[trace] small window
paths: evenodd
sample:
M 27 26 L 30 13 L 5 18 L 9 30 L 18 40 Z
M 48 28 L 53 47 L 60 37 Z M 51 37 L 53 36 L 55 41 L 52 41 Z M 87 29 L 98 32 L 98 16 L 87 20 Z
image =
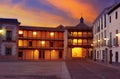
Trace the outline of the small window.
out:
M 109 18 L 109 22 L 111 23 L 111 15 Z
M 50 47 L 53 47 L 53 42 L 50 42 Z
M 12 31 L 7 31 L 6 34 L 6 40 L 12 40 Z
M 116 10 L 115 15 L 116 20 L 118 17 L 118 12 Z
M 19 52 L 18 55 L 18 57 L 23 57 L 23 52 Z
M 32 45 L 32 41 L 29 41 L 29 45 L 31 48 Z
M 7 47 L 5 50 L 6 57 L 7 56 L 8 56 L 12 54 L 12 49 Z

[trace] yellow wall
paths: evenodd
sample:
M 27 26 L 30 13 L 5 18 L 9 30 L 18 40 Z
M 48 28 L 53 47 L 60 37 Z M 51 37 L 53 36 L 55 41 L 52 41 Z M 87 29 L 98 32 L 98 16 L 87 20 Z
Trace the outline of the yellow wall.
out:
M 77 47 L 76 48 L 72 48 L 72 57 L 85 57 L 86 55 L 86 49 Z

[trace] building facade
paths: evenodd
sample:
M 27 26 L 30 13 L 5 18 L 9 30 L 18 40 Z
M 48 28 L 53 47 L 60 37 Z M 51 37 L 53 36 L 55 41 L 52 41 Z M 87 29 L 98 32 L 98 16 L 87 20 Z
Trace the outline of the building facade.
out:
M 93 42 L 94 48 L 93 46 L 94 56 L 94 60 L 103 61 L 101 62 L 111 63 L 115 62 L 116 63 L 120 62 L 120 37 L 119 33 L 120 27 L 119 29 L 120 23 L 120 1 L 118 1 L 118 2 L 111 6 L 105 9 L 104 10 L 97 18 L 94 22 L 93 27 Z
M 17 43 L 18 38 L 17 34 L 18 32 L 18 28 L 20 23 L 16 20 L 18 19 L 5 19 L 1 18 L 0 21 L 0 59 L 2 60 L 3 59 L 7 60 L 8 59 L 12 59 L 13 60 L 17 58 L 17 53 L 15 52 L 18 52 L 17 48 L 19 47 L 17 45 L 18 41 Z
M 3 60 L 41 60 L 68 60 L 78 58 L 84 58 L 91 54 L 92 52 L 92 45 L 91 47 L 92 41 L 92 27 L 90 27 L 85 24 L 84 23 L 84 19 L 82 18 L 80 19 L 80 23 L 76 26 L 71 26 L 73 27 L 67 26 L 66 27 L 61 25 L 55 28 L 49 27 L 42 27 L 18 26 L 21 24 L 15 19 L 7 19 L 3 18 L 5 19 L 0 19 L 1 26 L 0 27 L 0 39 L 1 37 L 0 44 L 0 59 Z M 8 36 L 9 40 L 7 38 Z

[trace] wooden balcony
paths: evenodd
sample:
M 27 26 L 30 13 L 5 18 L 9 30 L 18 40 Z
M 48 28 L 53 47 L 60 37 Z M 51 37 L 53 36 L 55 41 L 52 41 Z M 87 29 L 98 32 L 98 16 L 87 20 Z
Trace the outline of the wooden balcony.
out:
M 23 50 L 26 49 L 37 50 L 35 49 L 42 50 L 54 50 L 52 49 L 57 50 L 63 50 L 65 48 L 61 47 L 47 47 L 35 46 L 19 46 L 18 48 Z
M 75 45 L 69 44 L 68 47 L 72 47 L 70 48 L 77 47 L 88 48 L 92 48 L 94 47 L 90 45 L 92 44 L 87 44 Z

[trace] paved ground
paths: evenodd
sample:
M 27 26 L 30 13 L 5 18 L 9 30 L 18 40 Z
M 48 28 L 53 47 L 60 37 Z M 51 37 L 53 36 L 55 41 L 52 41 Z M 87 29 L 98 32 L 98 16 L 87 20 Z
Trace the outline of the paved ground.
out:
M 120 79 L 120 70 L 110 67 L 109 67 L 102 65 L 98 64 L 85 60 L 76 60 L 72 61 L 68 61 L 66 62 L 67 64 L 68 69 L 71 75 L 72 79 Z
M 36 62 L 21 62 L 17 61 L 19 62 L 15 61 L 17 62 L 0 62 L 0 79 L 70 79 L 70 76 L 68 70 L 67 72 L 67 68 L 65 62 L 61 61 L 52 61 Z
M 71 61 L 66 61 L 66 63 L 63 61 L 48 61 L 32 62 L 21 62 L 17 61 L 13 62 L 0 62 L 0 79 L 120 79 L 120 69 L 116 68 L 112 68 L 112 66 L 107 66 L 99 64 L 86 60 L 73 60 Z M 67 67 L 66 65 L 67 63 Z

